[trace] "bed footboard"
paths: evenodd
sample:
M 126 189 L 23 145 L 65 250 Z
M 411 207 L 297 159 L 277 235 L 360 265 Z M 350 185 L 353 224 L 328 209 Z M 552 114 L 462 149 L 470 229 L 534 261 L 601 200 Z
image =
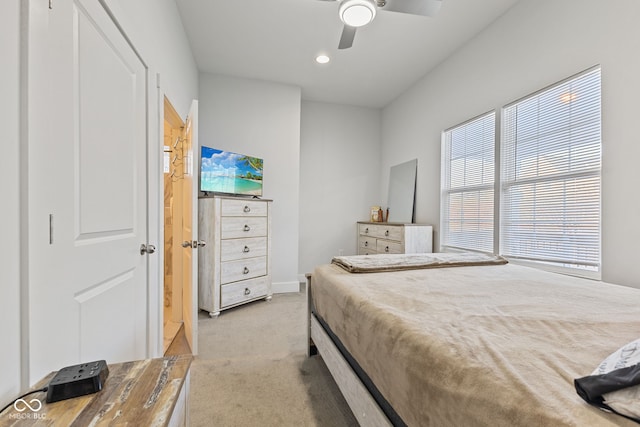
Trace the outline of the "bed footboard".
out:
M 311 337 L 318 351 L 352 411 L 359 424 L 364 427 L 368 426 L 385 427 L 393 426 L 384 414 L 368 391 L 348 364 L 315 317 L 313 315 L 310 320 L 311 328 Z
M 326 365 L 358 422 L 362 427 L 388 427 L 392 424 L 348 363 L 315 316 L 312 311 L 313 303 L 310 290 L 311 276 L 307 274 L 307 289 L 308 313 L 307 317 L 308 329 L 308 356 L 319 354 Z

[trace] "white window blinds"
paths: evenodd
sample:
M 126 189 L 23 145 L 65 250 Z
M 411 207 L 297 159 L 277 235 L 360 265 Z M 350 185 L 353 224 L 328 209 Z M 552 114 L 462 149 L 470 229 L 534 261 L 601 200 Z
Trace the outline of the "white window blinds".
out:
M 494 252 L 493 242 L 494 226 L 495 124 L 495 113 L 492 112 L 444 132 L 443 139 L 441 187 L 441 247 Z
M 599 67 L 584 73 L 503 108 L 501 159 L 501 254 L 510 257 L 550 263 L 564 267 L 599 271 L 600 256 L 601 96 Z

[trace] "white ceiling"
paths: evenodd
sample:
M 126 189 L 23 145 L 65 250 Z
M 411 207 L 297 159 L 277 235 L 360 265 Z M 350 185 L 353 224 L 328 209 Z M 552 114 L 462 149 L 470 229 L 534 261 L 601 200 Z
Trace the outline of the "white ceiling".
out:
M 339 2 L 311 0 L 176 0 L 198 67 L 200 71 L 289 84 L 302 87 L 302 99 L 374 107 L 384 107 L 440 62 L 476 35 L 519 0 L 444 0 L 439 13 L 434 18 L 385 11 L 378 13 L 373 23 L 358 30 L 352 48 L 343 50 L 336 49 L 343 28 L 337 12 Z M 320 52 L 331 56 L 331 63 L 324 65 L 317 64 L 314 59 Z

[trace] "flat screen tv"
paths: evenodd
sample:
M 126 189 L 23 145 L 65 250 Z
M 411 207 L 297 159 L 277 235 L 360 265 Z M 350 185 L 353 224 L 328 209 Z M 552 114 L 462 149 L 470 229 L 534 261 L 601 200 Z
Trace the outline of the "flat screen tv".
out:
M 220 193 L 253 196 L 262 196 L 263 178 L 263 159 L 236 153 L 202 146 L 201 153 L 200 191 L 207 193 Z

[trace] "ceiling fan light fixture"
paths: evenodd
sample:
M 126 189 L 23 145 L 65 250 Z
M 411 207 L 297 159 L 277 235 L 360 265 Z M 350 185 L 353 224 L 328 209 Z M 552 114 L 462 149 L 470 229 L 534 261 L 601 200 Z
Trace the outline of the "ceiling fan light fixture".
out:
M 376 12 L 376 6 L 373 0 L 344 0 L 339 7 L 339 14 L 340 18 L 344 24 L 353 27 L 360 27 L 369 24 L 375 18 Z

